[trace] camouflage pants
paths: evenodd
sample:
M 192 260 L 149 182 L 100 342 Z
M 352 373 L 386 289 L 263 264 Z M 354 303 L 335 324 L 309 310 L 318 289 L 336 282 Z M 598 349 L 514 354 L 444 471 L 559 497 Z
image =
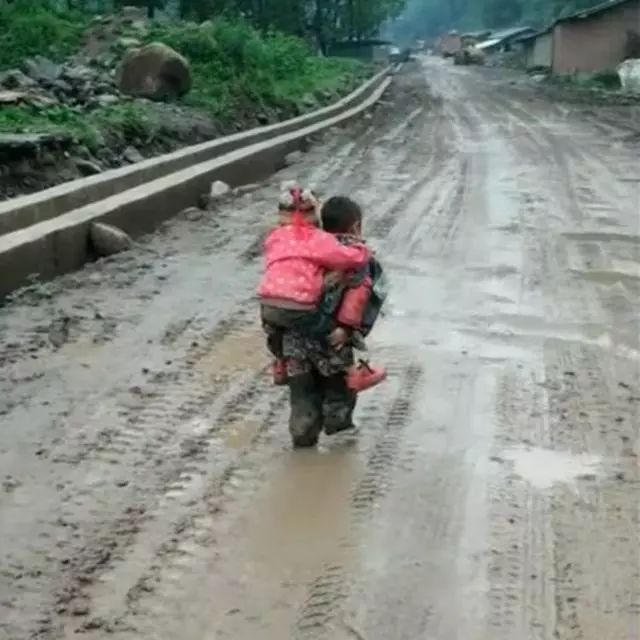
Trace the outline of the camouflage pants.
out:
M 294 331 L 286 331 L 283 335 L 283 353 L 287 361 L 291 408 L 289 428 L 294 446 L 315 446 L 323 429 L 328 435 L 347 428 L 352 424 L 352 417 L 356 402 L 356 394 L 346 387 L 346 369 L 354 362 L 353 350 L 348 345 L 337 351 L 329 347 L 324 339 L 313 338 Z
M 295 447 L 314 446 L 323 430 L 329 435 L 352 425 L 352 416 L 356 401 L 356 395 L 346 387 L 345 372 L 354 362 L 353 350 L 349 345 L 337 350 L 328 345 L 325 335 L 286 327 L 287 323 L 304 322 L 304 318 L 296 319 L 296 314 L 263 307 L 262 318 L 267 338 L 267 346 L 274 356 L 286 358 L 291 411 L 288 427 Z
M 290 411 L 289 430 L 295 447 L 311 447 L 316 445 L 320 434 L 323 430 L 329 435 L 352 426 L 352 416 L 356 401 L 356 394 L 347 388 L 344 374 L 339 374 L 327 377 L 322 376 L 317 372 L 314 371 L 291 377 L 289 381 L 291 413 Z

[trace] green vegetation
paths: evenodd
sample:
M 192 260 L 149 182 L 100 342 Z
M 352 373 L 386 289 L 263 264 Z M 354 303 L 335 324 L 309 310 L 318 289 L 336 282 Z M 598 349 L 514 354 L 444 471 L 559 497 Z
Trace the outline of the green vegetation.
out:
M 0 0 L 0 32 L 2 36 L 2 44 L 0 48 L 0 69 L 18 66 L 23 59 L 36 55 L 45 55 L 55 60 L 61 60 L 79 47 L 83 32 L 87 25 L 87 16 L 75 11 L 65 11 L 36 0 L 14 0 L 10 2 Z
M 286 117 L 333 99 L 355 86 L 370 69 L 356 61 L 316 56 L 308 40 L 271 29 L 260 30 L 246 18 L 220 17 L 200 23 L 183 20 L 176 16 L 149 23 L 146 30 L 131 33 L 144 42 L 161 41 L 181 53 L 191 62 L 193 78 L 193 89 L 178 105 L 206 113 L 224 125 L 236 122 L 254 123 L 257 113 Z M 84 34 L 95 16 L 88 11 L 115 7 L 109 0 L 0 0 L 0 29 L 10 44 L 0 47 L 0 70 L 21 66 L 24 59 L 41 54 L 59 62 L 82 48 Z M 123 144 L 130 140 L 151 140 L 156 132 L 166 129 L 161 110 L 148 108 L 138 101 L 123 101 L 115 104 L 88 109 L 64 103 L 53 106 L 3 106 L 0 110 L 0 132 L 62 132 L 70 134 L 80 143 L 92 150 L 104 144 Z M 200 0 L 193 0 L 191 7 L 196 7 Z M 129 0 L 121 5 L 136 4 Z
M 405 4 L 405 0 L 115 0 L 115 5 L 134 4 L 146 7 L 150 16 L 158 9 L 168 13 L 200 22 L 223 15 L 242 16 L 251 24 L 263 32 L 272 29 L 301 37 L 312 36 L 322 50 L 331 40 L 352 39 L 364 39 L 376 35 L 380 27 L 386 20 L 399 14 Z M 90 0 L 71 0 L 86 6 Z M 108 0 L 93 0 L 104 5 Z
M 85 114 L 79 114 L 77 110 L 61 105 L 39 110 L 27 107 L 3 107 L 0 111 L 0 131 L 5 133 L 26 132 L 42 133 L 59 132 L 72 136 L 76 142 L 86 147 L 93 153 L 106 144 L 122 146 L 133 140 L 151 139 L 162 129 L 159 121 L 151 117 L 143 107 L 134 103 L 124 103 L 116 105 L 99 108 Z
M 221 18 L 213 22 L 206 22 L 200 25 L 185 23 L 174 25 L 158 25 L 147 36 L 147 40 L 164 42 L 185 56 L 191 62 L 194 79 L 194 88 L 186 100 L 188 104 L 208 110 L 221 119 L 232 114 L 234 109 L 241 109 L 248 104 L 256 108 L 301 106 L 302 101 L 322 92 L 335 93 L 348 87 L 363 73 L 363 66 L 353 61 L 341 59 L 325 59 L 314 55 L 304 40 L 277 32 L 261 34 L 246 22 Z

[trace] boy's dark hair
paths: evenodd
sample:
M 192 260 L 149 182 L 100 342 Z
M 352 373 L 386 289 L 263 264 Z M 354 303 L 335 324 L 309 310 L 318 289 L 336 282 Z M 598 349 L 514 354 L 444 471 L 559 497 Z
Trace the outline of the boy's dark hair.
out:
M 347 233 L 358 223 L 362 221 L 362 211 L 360 207 L 356 202 L 345 196 L 333 196 L 324 203 L 321 210 L 321 220 L 323 229 L 330 233 Z

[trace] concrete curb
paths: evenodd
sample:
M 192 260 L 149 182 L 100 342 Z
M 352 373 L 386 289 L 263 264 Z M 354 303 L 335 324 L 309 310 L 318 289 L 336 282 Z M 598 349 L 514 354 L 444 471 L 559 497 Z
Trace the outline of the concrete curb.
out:
M 387 68 L 366 82 L 348 96 L 325 108 L 279 123 L 242 132 L 182 149 L 175 152 L 116 169 L 107 171 L 101 174 L 68 182 L 39 192 L 0 203 L 0 236 L 56 217 L 62 214 L 156 179 L 168 174 L 211 159 L 241 148 L 279 136 L 316 123 L 344 112 L 370 95 L 391 71 Z
M 355 106 L 345 109 L 336 115 L 267 140 L 254 143 L 116 194 L 31 226 L 0 236 L 0 299 L 19 287 L 27 284 L 33 275 L 47 279 L 78 269 L 93 257 L 89 243 L 89 227 L 92 222 L 104 222 L 116 225 L 134 236 L 154 230 L 162 222 L 188 207 L 196 204 L 200 194 L 208 192 L 211 182 L 221 180 L 233 186 L 255 182 L 269 176 L 282 167 L 287 154 L 301 146 L 307 137 L 353 118 L 377 102 L 392 81 L 386 69 L 378 78 L 374 87 L 369 83 L 365 98 Z

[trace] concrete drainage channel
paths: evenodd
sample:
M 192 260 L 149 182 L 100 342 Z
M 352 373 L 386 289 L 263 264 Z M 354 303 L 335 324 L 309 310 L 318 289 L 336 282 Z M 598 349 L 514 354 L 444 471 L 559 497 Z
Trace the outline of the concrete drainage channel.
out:
M 199 196 L 208 190 L 212 181 L 221 180 L 234 187 L 264 179 L 282 167 L 287 154 L 302 147 L 309 136 L 353 118 L 377 102 L 390 84 L 392 68 L 388 67 L 347 97 L 328 107 L 285 122 L 237 134 L 188 148 L 124 168 L 57 186 L 35 194 L 14 199 L 0 204 L 0 298 L 29 282 L 34 275 L 46 279 L 77 269 L 92 258 L 89 240 L 90 225 L 95 221 L 114 224 L 133 236 L 152 231 L 162 222 L 186 208 L 197 204 Z

